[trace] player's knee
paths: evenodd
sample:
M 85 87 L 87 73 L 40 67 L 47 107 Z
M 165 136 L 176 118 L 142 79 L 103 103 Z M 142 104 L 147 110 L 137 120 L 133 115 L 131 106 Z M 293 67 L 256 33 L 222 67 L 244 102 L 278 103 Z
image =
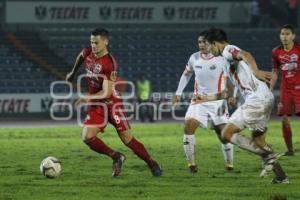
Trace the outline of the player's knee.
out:
M 194 133 L 196 129 L 199 125 L 199 122 L 197 120 L 193 119 L 187 119 L 185 122 L 185 129 L 184 127 L 185 134 L 194 134 Z
M 289 117 L 286 115 L 284 115 L 282 119 L 282 122 L 285 124 L 289 123 Z
M 133 137 L 129 131 L 122 131 L 124 132 L 120 132 L 118 133 L 120 138 L 122 142 L 126 145 L 131 141 Z
M 89 140 L 97 135 L 98 131 L 96 131 L 92 129 L 90 129 L 86 127 L 84 127 L 82 133 L 82 139 L 84 142 Z
M 235 132 L 232 132 L 229 128 L 225 126 L 222 130 L 221 133 L 221 140 L 226 143 L 226 142 L 230 142 L 231 138 L 234 133 Z
M 263 136 L 267 131 L 267 127 L 266 127 L 262 129 L 256 129 L 252 130 L 252 137 L 256 138 L 259 137 Z

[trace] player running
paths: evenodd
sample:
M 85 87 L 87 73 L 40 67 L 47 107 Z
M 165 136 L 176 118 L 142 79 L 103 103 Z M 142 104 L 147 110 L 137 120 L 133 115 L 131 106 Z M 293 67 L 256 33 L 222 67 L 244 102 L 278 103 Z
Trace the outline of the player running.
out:
M 280 69 L 281 73 L 280 96 L 280 101 L 278 107 L 278 115 L 283 116 L 282 121 L 282 128 L 283 136 L 285 143 L 287 147 L 287 151 L 284 155 L 290 156 L 294 155 L 294 150 L 292 140 L 292 132 L 290 124 L 290 120 L 288 116 L 292 115 L 294 111 L 296 115 L 300 116 L 300 51 L 300 45 L 294 42 L 296 35 L 293 26 L 289 25 L 284 25 L 280 31 L 280 35 L 281 45 L 273 49 L 272 54 L 272 72 L 273 74 L 271 82 L 271 90 L 273 90 L 277 80 L 278 72 Z
M 211 29 L 207 34 L 206 38 L 211 45 L 211 51 L 216 56 L 222 55 L 227 60 L 227 64 L 224 70 L 224 74 L 229 77 L 233 84 L 239 89 L 245 100 L 244 104 L 242 105 L 233 113 L 225 127 L 222 131 L 222 138 L 227 141 L 239 146 L 241 148 L 261 156 L 264 162 L 264 168 L 260 175 L 261 177 L 265 177 L 272 169 L 276 176 L 272 181 L 272 183 L 289 183 L 288 178 L 277 160 L 278 156 L 273 151 L 270 146 L 266 143 L 265 139 L 267 130 L 267 125 L 273 105 L 274 98 L 272 93 L 265 82 L 271 81 L 271 73 L 260 70 L 258 68 L 255 60 L 250 53 L 246 52 L 236 46 L 228 44 L 226 33 L 220 29 Z M 218 94 L 210 96 L 200 96 L 198 102 L 220 99 L 226 98 L 226 92 L 222 92 Z M 252 132 L 252 138 L 241 135 L 239 132 L 248 127 Z
M 125 156 L 123 154 L 112 149 L 96 136 L 99 132 L 103 132 L 108 122 L 114 126 L 122 142 L 128 147 L 140 158 L 146 162 L 154 176 L 161 176 L 162 171 L 157 162 L 153 160 L 142 143 L 141 143 L 132 136 L 130 132 L 130 127 L 126 118 L 121 98 L 114 89 L 114 84 L 117 77 L 117 65 L 115 59 L 109 54 L 108 50 L 109 38 L 108 31 L 104 29 L 96 29 L 91 33 L 90 40 L 91 47 L 83 49 L 77 57 L 73 69 L 66 77 L 67 81 L 71 82 L 82 63 L 85 62 L 85 67 L 87 74 L 87 81 L 89 90 L 89 94 L 83 98 L 80 98 L 76 104 L 94 103 L 98 103 L 102 105 L 90 105 L 88 111 L 86 119 L 85 119 L 82 133 L 84 142 L 94 151 L 100 154 L 104 154 L 112 158 L 113 162 L 112 169 L 112 176 L 116 177 L 120 174 L 122 166 L 125 160 Z
M 195 160 L 195 143 L 196 145 L 195 130 L 199 127 L 208 128 L 208 122 L 212 121 L 213 127 L 221 142 L 221 146 L 226 164 L 226 170 L 233 170 L 233 146 L 231 143 L 225 142 L 221 139 L 221 132 L 228 120 L 229 115 L 228 114 L 227 104 L 226 100 L 220 100 L 198 104 L 194 104 L 193 99 L 185 115 L 185 124 L 183 142 L 184 151 L 188 162 L 188 166 L 191 173 L 196 173 L 198 169 Z M 180 102 L 183 91 L 193 74 L 195 74 L 195 78 L 194 95 L 209 95 L 218 93 L 225 89 L 226 85 L 226 78 L 223 73 L 223 68 L 226 63 L 223 57 L 216 57 L 211 54 L 208 49 L 208 44 L 204 37 L 206 33 L 205 31 L 199 34 L 198 39 L 199 51 L 191 55 L 184 71 L 180 79 L 179 85 L 173 100 L 175 105 Z

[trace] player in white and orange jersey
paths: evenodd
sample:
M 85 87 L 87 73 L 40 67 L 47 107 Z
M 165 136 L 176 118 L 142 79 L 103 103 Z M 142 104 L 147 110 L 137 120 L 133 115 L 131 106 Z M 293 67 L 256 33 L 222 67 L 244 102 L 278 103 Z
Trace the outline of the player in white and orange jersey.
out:
M 267 126 L 273 105 L 274 99 L 273 95 L 265 82 L 270 82 L 271 76 L 271 72 L 259 70 L 255 60 L 250 53 L 242 50 L 236 46 L 230 45 L 227 41 L 227 34 L 221 29 L 211 29 L 205 37 L 210 44 L 212 53 L 216 56 L 222 55 L 227 62 L 224 69 L 224 73 L 228 76 L 231 81 L 240 91 L 245 101 L 232 115 L 222 131 L 222 138 L 227 141 L 239 146 L 241 148 L 261 156 L 265 165 L 260 177 L 267 176 L 268 172 L 273 170 L 275 177 L 272 181 L 272 183 L 287 183 L 289 182 L 288 178 L 277 160 L 279 155 L 274 154 L 272 149 L 265 141 Z M 199 97 L 198 104 L 209 100 L 223 99 L 226 98 L 226 94 L 222 92 L 214 96 L 206 96 Z M 252 138 L 244 136 L 239 133 L 248 126 L 252 132 Z
M 195 130 L 199 127 L 208 128 L 208 124 L 211 120 L 214 129 L 222 143 L 221 146 L 226 164 L 226 170 L 233 170 L 233 144 L 221 140 L 221 131 L 227 122 L 229 117 L 227 105 L 227 100 L 220 100 L 198 104 L 194 104 L 193 99 L 185 115 L 185 124 L 183 141 L 183 145 L 191 174 L 197 172 L 197 165 L 195 161 L 195 143 L 196 145 Z M 176 94 L 174 97 L 174 104 L 180 102 L 183 91 L 193 74 L 195 74 L 194 94 L 195 96 L 202 95 L 210 95 L 218 93 L 225 89 L 226 85 L 226 77 L 224 76 L 223 69 L 225 62 L 224 58 L 220 57 L 216 57 L 209 52 L 209 47 L 207 42 L 204 38 L 206 31 L 200 33 L 198 39 L 199 51 L 191 55 L 184 71 L 181 77 Z

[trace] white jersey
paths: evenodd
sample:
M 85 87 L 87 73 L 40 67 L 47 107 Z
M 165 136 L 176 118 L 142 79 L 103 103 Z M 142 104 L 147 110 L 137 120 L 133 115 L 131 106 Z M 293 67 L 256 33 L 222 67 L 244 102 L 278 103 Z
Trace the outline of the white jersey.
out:
M 194 94 L 198 95 L 209 95 L 217 93 L 225 89 L 226 85 L 226 78 L 223 71 L 226 62 L 224 58 L 220 56 L 216 57 L 211 54 L 204 54 L 199 51 L 190 56 L 189 60 L 186 66 L 185 72 L 183 73 L 188 74 L 195 73 Z
M 258 99 L 273 98 L 273 95 L 268 87 L 265 82 L 261 81 L 260 80 L 256 78 L 251 69 L 244 61 L 240 61 L 236 59 L 237 53 L 242 50 L 236 46 L 232 45 L 227 45 L 224 49 L 222 53 L 222 56 L 227 60 L 227 64 L 225 65 L 224 72 L 225 76 L 229 77 L 233 84 L 233 85 L 237 86 L 242 95 L 245 100 L 246 101 L 250 99 Z

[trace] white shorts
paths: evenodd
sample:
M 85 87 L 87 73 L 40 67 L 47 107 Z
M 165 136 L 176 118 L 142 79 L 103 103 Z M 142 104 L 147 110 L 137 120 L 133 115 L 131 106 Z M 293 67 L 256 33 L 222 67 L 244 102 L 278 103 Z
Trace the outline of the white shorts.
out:
M 186 119 L 191 118 L 195 119 L 200 122 L 200 126 L 204 128 L 207 128 L 210 121 L 212 121 L 214 125 L 226 124 L 227 123 L 229 118 L 227 102 L 224 100 L 217 100 L 219 101 L 214 101 L 197 104 L 190 104 L 186 113 L 185 118 Z
M 250 128 L 250 130 L 257 130 L 264 131 L 267 126 L 272 111 L 274 99 L 270 97 L 270 99 L 253 100 L 249 101 L 245 101 L 245 103 L 238 108 L 232 115 L 229 120 L 229 123 L 231 123 L 235 125 L 241 129 L 248 128 Z

